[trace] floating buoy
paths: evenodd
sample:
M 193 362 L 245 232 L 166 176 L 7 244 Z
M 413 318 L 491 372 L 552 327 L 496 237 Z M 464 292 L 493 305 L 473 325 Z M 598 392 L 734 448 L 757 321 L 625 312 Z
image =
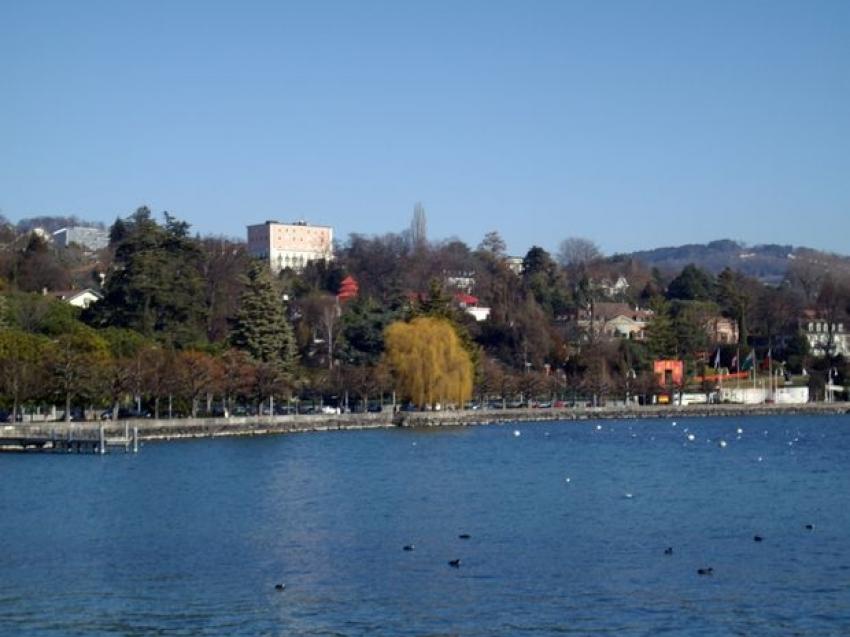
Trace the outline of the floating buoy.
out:
M 719 445 L 721 448 L 725 448 L 727 445 L 726 441 L 725 440 L 721 440 L 719 441 Z
M 690 432 L 687 436 L 687 439 L 692 442 L 695 440 L 695 435 L 691 433 Z
M 518 437 L 521 436 L 521 432 L 518 430 L 514 430 L 513 433 L 514 437 Z

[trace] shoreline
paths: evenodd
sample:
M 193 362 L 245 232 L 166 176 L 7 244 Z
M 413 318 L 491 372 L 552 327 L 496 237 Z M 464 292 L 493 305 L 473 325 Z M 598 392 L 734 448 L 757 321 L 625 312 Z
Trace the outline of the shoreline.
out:
M 128 440 L 131 433 L 140 441 L 159 441 L 236 436 L 257 436 L 328 431 L 340 431 L 387 428 L 416 428 L 478 426 L 491 424 L 597 420 L 760 416 L 775 415 L 850 415 L 850 403 L 807 403 L 795 405 L 762 404 L 758 405 L 657 405 L 628 408 L 618 407 L 543 409 L 530 408 L 432 412 L 403 412 L 394 413 L 290 415 L 258 418 L 254 417 L 156 420 L 143 419 L 112 422 L 66 423 L 62 422 L 0 425 L 0 450 L 16 450 L 53 448 L 44 441 L 82 440 L 93 441 L 99 437 L 102 431 L 108 436 L 123 436 Z

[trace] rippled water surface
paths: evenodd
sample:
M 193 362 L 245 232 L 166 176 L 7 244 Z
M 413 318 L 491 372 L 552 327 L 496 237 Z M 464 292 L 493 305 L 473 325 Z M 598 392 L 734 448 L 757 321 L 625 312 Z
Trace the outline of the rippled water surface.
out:
M 469 428 L 361 431 L 146 444 L 138 455 L 115 453 L 104 457 L 0 454 L 0 635 L 556 635 L 561 634 L 674 635 L 850 635 L 850 417 L 757 417 L 742 418 L 523 424 Z M 709 567 L 714 575 L 698 576 L 697 569 Z

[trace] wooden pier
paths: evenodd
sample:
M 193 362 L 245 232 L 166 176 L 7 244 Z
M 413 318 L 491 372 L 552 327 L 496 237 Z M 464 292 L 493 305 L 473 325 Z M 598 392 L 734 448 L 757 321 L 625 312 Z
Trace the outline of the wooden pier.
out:
M 110 425 L 95 423 L 64 423 L 56 422 L 8 425 L 0 425 L 0 451 L 33 451 L 42 452 L 104 454 L 111 450 L 122 449 L 126 452 L 138 452 L 139 444 L 138 426 L 131 427 L 129 423 Z

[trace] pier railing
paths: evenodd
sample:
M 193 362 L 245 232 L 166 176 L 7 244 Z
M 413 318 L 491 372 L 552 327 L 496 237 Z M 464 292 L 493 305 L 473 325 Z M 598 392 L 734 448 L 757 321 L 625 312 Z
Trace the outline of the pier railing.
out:
M 122 448 L 126 451 L 138 451 L 139 434 L 138 426 L 127 422 L 110 425 L 95 423 L 65 423 L 61 422 L 0 425 L 0 450 L 28 450 L 87 453 L 105 453 L 111 448 Z

